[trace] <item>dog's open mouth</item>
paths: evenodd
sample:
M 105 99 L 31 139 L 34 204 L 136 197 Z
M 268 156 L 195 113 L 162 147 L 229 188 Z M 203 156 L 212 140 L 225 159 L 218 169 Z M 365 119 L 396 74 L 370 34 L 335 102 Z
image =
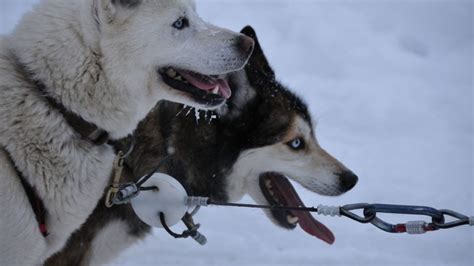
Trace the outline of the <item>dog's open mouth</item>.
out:
M 197 103 L 206 105 L 211 107 L 216 106 L 221 104 L 231 97 L 231 90 L 227 81 L 216 76 L 210 76 L 201 74 L 191 71 L 169 67 L 165 67 L 159 71 L 165 83 L 172 88 L 189 94 Z
M 279 206 L 304 207 L 304 204 L 291 184 L 286 177 L 278 173 L 273 172 L 269 172 L 260 175 L 259 183 L 262 193 L 270 205 Z M 331 231 L 325 226 L 314 218 L 309 212 L 301 211 L 292 211 L 271 209 L 271 214 L 282 227 L 289 229 L 294 229 L 298 223 L 304 231 L 330 244 L 334 243 L 335 238 Z

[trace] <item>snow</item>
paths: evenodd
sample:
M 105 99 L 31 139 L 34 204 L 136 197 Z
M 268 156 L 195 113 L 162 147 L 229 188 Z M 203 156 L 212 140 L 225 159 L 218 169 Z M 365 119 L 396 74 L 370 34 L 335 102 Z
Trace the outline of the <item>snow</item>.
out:
M 322 145 L 359 175 L 361 181 L 352 192 L 337 198 L 321 197 L 297 187 L 303 199 L 310 205 L 334 205 L 358 202 L 375 202 L 426 205 L 438 208 L 450 208 L 465 214 L 474 215 L 473 178 L 473 3 L 469 1 L 446 0 L 338 1 L 270 0 L 266 1 L 234 0 L 197 1 L 199 12 L 210 22 L 236 30 L 250 23 L 256 29 L 263 47 L 279 78 L 306 99 L 317 122 L 317 136 Z M 125 253 L 110 265 L 382 265 L 474 265 L 474 228 L 464 227 L 414 236 L 388 234 L 368 225 L 358 224 L 344 218 L 320 217 L 322 221 L 332 229 L 336 236 L 336 242 L 332 247 L 307 235 L 300 229 L 291 232 L 277 228 L 258 210 L 209 207 L 198 214 L 197 219 L 202 225 L 201 232 L 208 237 L 208 244 L 202 247 L 191 240 L 174 240 L 161 229 Z M 1 0 L 0 34 L 9 32 L 21 16 L 36 0 Z M 402 222 L 426 217 L 397 217 L 390 215 L 383 217 L 395 222 Z

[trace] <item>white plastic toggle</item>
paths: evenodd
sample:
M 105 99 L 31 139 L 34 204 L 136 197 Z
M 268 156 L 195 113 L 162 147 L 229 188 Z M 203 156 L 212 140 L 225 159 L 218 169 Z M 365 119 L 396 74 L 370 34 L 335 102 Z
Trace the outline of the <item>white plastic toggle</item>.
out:
M 422 234 L 426 233 L 425 226 L 426 226 L 426 222 L 424 221 L 409 221 L 411 222 L 407 222 L 405 226 L 406 226 L 406 233 L 411 234 Z
M 167 226 L 170 227 L 178 223 L 184 216 L 188 209 L 188 205 L 186 203 L 188 196 L 183 186 L 174 178 L 168 175 L 160 173 L 156 173 L 141 186 L 144 187 L 156 187 L 158 190 L 153 190 L 141 191 L 140 196 L 132 199 L 131 203 L 134 210 L 138 217 L 145 223 L 153 227 L 163 228 L 159 215 L 160 212 L 164 213 Z
M 341 216 L 340 211 L 340 207 L 336 206 L 332 206 L 318 205 L 317 208 L 318 212 L 316 212 L 320 215 L 331 216 Z

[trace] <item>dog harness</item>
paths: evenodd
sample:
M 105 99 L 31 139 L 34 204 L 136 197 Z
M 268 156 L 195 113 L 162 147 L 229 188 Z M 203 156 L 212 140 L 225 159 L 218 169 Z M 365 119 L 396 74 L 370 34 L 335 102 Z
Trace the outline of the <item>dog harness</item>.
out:
M 46 224 L 46 216 L 47 212 L 43 202 L 39 197 L 36 191 L 26 180 L 22 173 L 17 167 L 14 162 L 10 153 L 5 148 L 3 149 L 9 158 L 16 172 L 19 177 L 33 211 L 38 224 L 40 233 L 45 237 L 49 236 L 48 230 Z
M 75 130 L 82 138 L 89 141 L 95 145 L 100 146 L 106 144 L 109 140 L 109 133 L 104 130 L 100 128 L 96 125 L 83 119 L 78 115 L 70 111 L 59 102 L 47 94 L 44 84 L 38 81 L 35 81 L 36 88 L 40 91 L 51 107 L 58 110 L 62 114 L 69 126 Z
M 109 140 L 109 133 L 96 125 L 83 119 L 78 115 L 68 110 L 64 105 L 48 95 L 45 85 L 41 82 L 32 78 L 32 74 L 28 72 L 26 67 L 21 64 L 17 59 L 16 63 L 24 75 L 25 79 L 29 80 L 38 90 L 52 108 L 58 110 L 62 115 L 70 127 L 80 135 L 83 139 L 92 143 L 97 146 L 101 146 L 107 143 L 109 143 L 116 148 L 115 143 Z M 35 214 L 39 229 L 44 238 L 48 236 L 48 229 L 46 225 L 46 217 L 47 211 L 42 201 L 34 187 L 29 184 L 21 171 L 16 166 L 10 153 L 4 148 L 12 163 L 20 179 L 29 200 L 31 206 Z M 14 55 L 12 58 L 16 58 Z

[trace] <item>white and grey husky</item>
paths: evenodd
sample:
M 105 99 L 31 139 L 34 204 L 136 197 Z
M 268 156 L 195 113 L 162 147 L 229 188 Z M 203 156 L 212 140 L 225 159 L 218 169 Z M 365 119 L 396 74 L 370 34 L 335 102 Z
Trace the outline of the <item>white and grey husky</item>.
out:
M 39 264 L 63 247 L 70 235 L 84 223 L 95 207 L 110 179 L 115 152 L 106 140 L 120 138 L 130 134 L 156 103 L 164 99 L 210 110 L 220 106 L 232 95 L 228 83 L 216 76 L 243 68 L 253 50 L 253 42 L 250 38 L 206 23 L 197 15 L 194 0 L 43 0 L 21 20 L 14 32 L 0 39 L 0 265 L 30 265 Z M 181 79 L 172 78 L 179 72 Z

